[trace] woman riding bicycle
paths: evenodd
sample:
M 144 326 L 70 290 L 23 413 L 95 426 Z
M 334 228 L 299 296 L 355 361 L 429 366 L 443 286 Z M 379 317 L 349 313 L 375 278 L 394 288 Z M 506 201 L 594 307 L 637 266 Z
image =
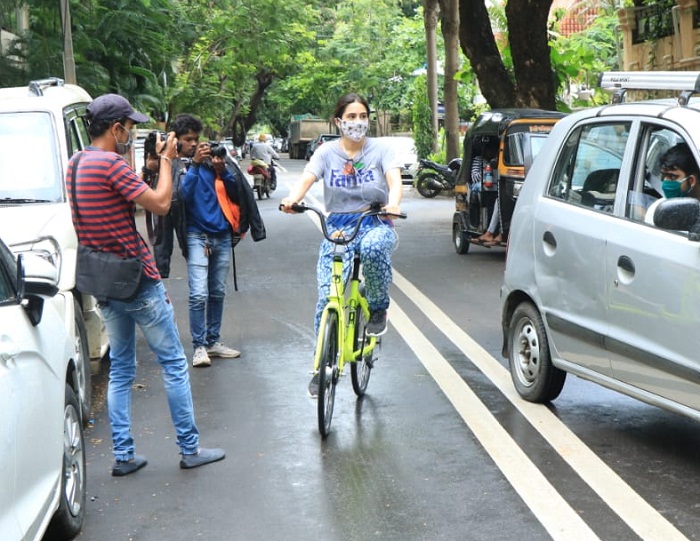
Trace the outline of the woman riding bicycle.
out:
M 361 212 L 368 209 L 372 203 L 379 202 L 387 213 L 399 215 L 402 195 L 401 163 L 391 148 L 379 139 L 366 137 L 369 124 L 369 106 L 365 99 L 353 92 L 341 97 L 336 105 L 333 120 L 342 133 L 341 138 L 321 145 L 312 156 L 297 184 L 292 188 L 288 197 L 281 200 L 284 212 L 293 213 L 292 205 L 301 201 L 314 182 L 323 178 L 324 206 L 329 215 L 327 222 L 329 229 L 337 231 L 352 231 Z M 349 273 L 353 251 L 359 251 L 363 268 L 365 291 L 371 313 L 367 328 L 367 335 L 380 336 L 386 332 L 386 312 L 390 302 L 389 289 L 392 279 L 391 256 L 396 245 L 397 237 L 391 219 L 368 216 L 364 221 L 357 236 L 346 252 L 345 273 Z M 317 274 L 319 298 L 316 308 L 315 331 L 318 332 L 321 314 L 330 292 L 331 266 L 335 246 L 325 239 L 321 244 L 317 266 Z M 309 386 L 309 393 L 315 397 L 319 377 L 315 373 Z

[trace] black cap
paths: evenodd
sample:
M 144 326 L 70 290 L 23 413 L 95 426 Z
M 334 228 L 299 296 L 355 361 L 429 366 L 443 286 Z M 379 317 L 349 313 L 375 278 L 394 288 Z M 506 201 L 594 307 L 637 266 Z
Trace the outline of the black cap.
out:
M 147 122 L 151 119 L 146 115 L 135 111 L 127 99 L 117 94 L 106 94 L 98 97 L 88 105 L 88 111 L 92 121 L 106 120 L 110 121 L 128 118 L 137 123 Z

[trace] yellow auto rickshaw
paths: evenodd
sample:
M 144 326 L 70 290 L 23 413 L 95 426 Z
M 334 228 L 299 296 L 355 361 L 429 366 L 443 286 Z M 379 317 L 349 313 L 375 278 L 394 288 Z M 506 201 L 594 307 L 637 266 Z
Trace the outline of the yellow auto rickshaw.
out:
M 535 109 L 494 109 L 480 115 L 466 134 L 464 141 L 462 163 L 455 187 L 455 210 L 452 229 L 454 246 L 457 254 L 467 254 L 472 243 L 488 246 L 506 246 L 513 209 L 527 172 L 535 157 L 542 147 L 554 124 L 566 114 L 558 112 Z M 482 243 L 478 240 L 489 228 L 493 218 L 501 237 L 494 235 L 499 240 L 489 243 Z

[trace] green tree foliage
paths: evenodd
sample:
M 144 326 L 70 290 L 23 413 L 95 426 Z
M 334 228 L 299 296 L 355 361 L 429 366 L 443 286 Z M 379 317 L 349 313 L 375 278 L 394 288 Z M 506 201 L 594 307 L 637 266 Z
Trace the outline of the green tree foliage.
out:
M 405 130 L 410 130 L 412 72 L 422 66 L 425 61 L 425 45 L 421 13 L 416 13 L 408 19 L 391 3 L 366 0 L 352 0 L 340 3 L 336 9 L 322 11 L 322 16 L 315 31 L 317 38 L 313 49 L 298 57 L 299 70 L 275 87 L 275 101 L 281 105 L 277 108 L 290 114 L 313 114 L 323 118 L 329 118 L 338 97 L 349 91 L 357 92 L 367 98 L 374 109 L 389 112 L 397 124 L 405 117 Z
M 199 115 L 213 134 L 231 134 L 240 142 L 245 133 L 256 121 L 258 108 L 268 88 L 275 82 L 286 78 L 297 72 L 300 58 L 304 57 L 306 50 L 313 45 L 313 34 L 308 29 L 316 24 L 317 13 L 310 5 L 300 0 L 287 0 L 281 3 L 275 0 L 224 0 L 215 3 L 193 2 L 190 8 L 190 19 L 198 21 L 197 37 L 181 63 L 171 99 L 171 112 L 192 111 Z
M 163 110 L 165 101 L 164 82 L 172 77 L 172 60 L 178 56 L 189 32 L 181 3 L 176 0 L 85 0 L 71 3 L 76 69 L 79 83 L 93 95 L 109 92 L 117 92 L 127 95 L 135 105 L 154 114 Z M 2 77 L 2 85 L 22 85 L 33 79 L 62 75 L 63 71 L 61 19 L 57 1 L 32 0 L 27 2 L 30 16 L 30 31 L 21 37 L 14 52 L 23 60 L 22 67 L 14 69 L 11 81 Z M 4 8 L 1 12 L 5 18 L 11 17 L 11 11 Z M 172 38 L 179 35 L 178 41 Z
M 415 78 L 413 86 L 413 105 L 412 109 L 413 115 L 413 131 L 417 154 L 420 159 L 426 158 L 433 152 L 433 137 L 430 106 L 427 95 L 427 82 L 425 74 Z
M 600 12 L 591 25 L 582 32 L 565 36 L 560 35 L 557 31 L 562 13 L 557 13 L 553 22 L 553 29 L 550 33 L 551 53 L 552 64 L 556 77 L 560 97 L 567 94 L 571 86 L 586 87 L 595 90 L 599 72 L 619 69 L 615 35 L 615 28 L 620 23 L 614 7 L 602 5 L 598 8 Z M 574 107 L 583 107 L 598 103 L 602 104 L 608 101 L 608 97 L 598 89 L 594 94 L 592 102 L 574 98 L 571 104 Z M 568 105 L 559 99 L 559 109 L 568 109 Z

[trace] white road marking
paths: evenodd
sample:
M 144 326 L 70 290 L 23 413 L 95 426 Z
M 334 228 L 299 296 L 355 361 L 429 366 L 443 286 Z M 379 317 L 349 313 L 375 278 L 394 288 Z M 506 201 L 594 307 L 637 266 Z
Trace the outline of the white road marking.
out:
M 638 494 L 623 480 L 560 420 L 544 406 L 527 402 L 521 399 L 513 387 L 509 372 L 478 344 L 425 295 L 394 269 L 394 283 L 464 354 L 476 367 L 480 369 L 569 465 L 632 530 L 644 540 L 688 541 L 684 535 Z M 401 308 L 392 300 L 390 320 L 440 386 L 443 391 L 518 492 L 532 509 L 536 516 L 553 536 L 562 523 L 571 521 L 549 496 L 544 498 L 541 490 L 550 490 L 551 486 L 536 469 L 536 478 L 530 470 L 534 467 L 519 449 L 505 452 L 502 447 L 518 446 L 478 400 L 466 383 L 430 344 L 418 328 L 410 322 Z M 555 539 L 584 539 L 583 532 L 576 531 L 571 537 L 563 536 Z M 532 505 L 538 503 L 544 503 L 537 508 Z M 483 425 L 497 424 L 498 428 Z M 556 493 L 555 501 L 562 500 Z M 543 485 L 534 490 L 534 484 Z
M 579 541 L 600 539 L 556 490 L 526 455 L 447 361 L 410 320 L 393 300 L 390 309 L 390 321 L 429 372 L 495 463 L 539 521 L 555 541 Z

